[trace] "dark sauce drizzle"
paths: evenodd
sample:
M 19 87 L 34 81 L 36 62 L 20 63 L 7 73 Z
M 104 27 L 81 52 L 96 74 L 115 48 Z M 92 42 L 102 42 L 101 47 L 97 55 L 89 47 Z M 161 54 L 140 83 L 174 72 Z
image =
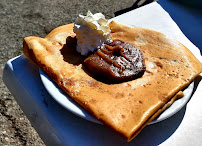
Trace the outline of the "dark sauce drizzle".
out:
M 144 57 L 141 51 L 137 48 L 131 44 L 120 40 L 114 40 L 105 44 L 101 47 L 97 49 L 97 51 L 93 54 L 92 54 L 84 60 L 84 65 L 91 73 L 97 79 L 103 82 L 108 83 L 118 83 L 133 80 L 141 77 L 146 69 L 145 64 Z

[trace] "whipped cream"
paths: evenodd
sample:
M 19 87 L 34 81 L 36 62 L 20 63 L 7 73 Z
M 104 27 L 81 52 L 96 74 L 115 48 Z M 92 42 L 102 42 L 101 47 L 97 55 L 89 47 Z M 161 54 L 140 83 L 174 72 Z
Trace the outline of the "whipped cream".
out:
M 96 51 L 95 50 L 95 49 L 108 41 L 110 41 L 112 36 L 111 36 L 110 32 L 111 32 L 110 28 L 107 24 L 108 22 L 105 18 L 105 16 L 101 13 L 97 13 L 93 15 L 89 10 L 87 13 L 87 16 L 79 15 L 79 16 L 76 20 L 73 31 L 76 33 L 77 43 L 77 49 L 76 47 L 77 52 L 81 53 L 81 55 L 86 55 L 90 52 Z

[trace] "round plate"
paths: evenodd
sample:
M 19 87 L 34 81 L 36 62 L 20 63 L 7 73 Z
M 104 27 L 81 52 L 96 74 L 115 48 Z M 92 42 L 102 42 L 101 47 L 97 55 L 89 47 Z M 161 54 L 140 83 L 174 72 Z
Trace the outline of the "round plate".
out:
M 66 109 L 70 111 L 76 115 L 90 121 L 101 124 L 98 120 L 93 117 L 87 112 L 79 105 L 73 100 L 61 89 L 51 80 L 49 76 L 44 73 L 40 68 L 39 70 L 40 76 L 43 84 L 48 92 L 52 97 L 52 98 Z M 193 82 L 182 92 L 184 93 L 184 97 L 175 101 L 170 107 L 163 112 L 155 119 L 151 122 L 148 124 L 153 124 L 161 121 L 166 119 L 170 117 L 179 111 L 189 100 L 191 96 L 194 86 L 194 82 Z

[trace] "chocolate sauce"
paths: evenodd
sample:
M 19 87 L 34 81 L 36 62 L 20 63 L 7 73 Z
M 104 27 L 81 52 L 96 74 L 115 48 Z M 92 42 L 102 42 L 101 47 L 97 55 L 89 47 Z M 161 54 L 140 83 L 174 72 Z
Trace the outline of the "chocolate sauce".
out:
M 101 47 L 93 54 L 84 60 L 84 64 L 87 69 L 100 80 L 105 82 L 112 83 L 118 83 L 126 81 L 133 80 L 142 76 L 143 75 L 146 68 L 145 66 L 144 57 L 141 51 L 133 45 L 123 41 L 117 40 L 115 40 L 111 42 L 106 44 Z

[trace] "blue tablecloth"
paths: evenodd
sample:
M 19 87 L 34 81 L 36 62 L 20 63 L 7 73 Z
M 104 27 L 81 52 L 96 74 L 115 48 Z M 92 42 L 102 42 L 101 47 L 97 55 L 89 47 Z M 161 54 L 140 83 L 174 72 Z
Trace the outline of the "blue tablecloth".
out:
M 182 31 L 186 36 L 190 40 L 199 48 L 201 53 L 202 53 L 202 1 L 200 0 L 189 0 L 189 2 L 186 0 L 159 0 L 158 3 L 166 10 Z M 197 5 L 198 3 L 198 7 Z

